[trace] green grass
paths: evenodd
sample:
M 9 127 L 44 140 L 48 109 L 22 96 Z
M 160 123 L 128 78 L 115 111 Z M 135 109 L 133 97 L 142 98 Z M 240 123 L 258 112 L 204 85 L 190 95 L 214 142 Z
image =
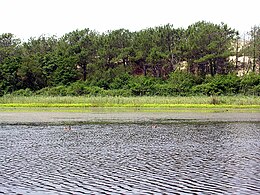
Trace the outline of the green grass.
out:
M 82 96 L 78 97 L 64 96 L 66 97 L 53 97 L 35 96 L 31 97 L 9 96 L 4 96 L 0 98 L 0 107 L 135 107 L 174 108 L 236 108 L 260 108 L 260 97 L 256 96 L 221 96 L 213 97 L 203 96 L 181 97 L 160 97 L 156 96 L 150 97 L 147 96 L 143 97 L 100 97 L 102 96 L 94 97 L 86 97 Z

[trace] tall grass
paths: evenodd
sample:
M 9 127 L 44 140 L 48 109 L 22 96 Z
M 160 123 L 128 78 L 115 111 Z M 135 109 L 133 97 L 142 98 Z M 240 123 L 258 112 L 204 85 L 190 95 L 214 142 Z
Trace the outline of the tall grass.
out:
M 187 106 L 202 107 L 207 105 L 216 106 L 225 106 L 229 105 L 246 106 L 253 106 L 260 107 L 260 97 L 256 96 L 218 96 L 214 97 L 202 96 L 178 97 L 145 96 L 139 97 L 113 97 L 109 96 L 101 97 L 103 96 L 89 97 L 81 96 L 77 97 L 73 96 L 57 96 L 53 97 L 37 96 L 26 97 L 18 96 L 13 96 L 4 96 L 0 98 L 0 107 L 59 107 L 168 107 Z

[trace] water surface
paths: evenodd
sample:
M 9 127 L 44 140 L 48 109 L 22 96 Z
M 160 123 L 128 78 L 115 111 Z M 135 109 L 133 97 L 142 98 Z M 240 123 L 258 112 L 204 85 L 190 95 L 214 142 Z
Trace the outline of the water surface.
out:
M 255 122 L 233 123 L 215 123 L 201 122 L 203 123 L 161 124 L 155 126 L 148 124 L 102 124 L 74 125 L 71 130 L 64 130 L 64 126 L 0 125 L 0 194 L 134 194 L 255 194 L 260 194 L 260 123 Z

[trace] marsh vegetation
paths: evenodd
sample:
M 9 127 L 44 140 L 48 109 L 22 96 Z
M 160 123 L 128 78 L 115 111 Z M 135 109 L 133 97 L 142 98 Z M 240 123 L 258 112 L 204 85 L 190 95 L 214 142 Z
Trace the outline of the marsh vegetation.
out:
M 53 97 L 49 96 L 39 96 L 27 97 L 15 96 L 9 95 L 11 96 L 5 96 L 0 98 L 0 107 L 28 107 L 26 108 L 35 107 L 58 107 L 56 108 L 68 107 L 66 108 L 73 107 L 83 108 L 90 107 L 113 107 L 146 108 L 144 107 L 151 108 L 195 108 L 199 109 L 206 108 L 242 108 L 260 109 L 260 98 L 257 96 L 210 96 L 212 97 L 204 96 L 176 97 L 152 96 L 133 97 L 107 96 L 77 96 L 79 97 L 71 96 L 57 96 Z

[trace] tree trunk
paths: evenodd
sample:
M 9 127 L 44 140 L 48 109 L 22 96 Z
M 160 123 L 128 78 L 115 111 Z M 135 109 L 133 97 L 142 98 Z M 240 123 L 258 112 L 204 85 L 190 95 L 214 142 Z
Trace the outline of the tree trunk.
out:
M 83 69 L 83 81 L 86 81 L 87 74 L 86 65 L 85 63 L 82 67 Z
M 144 72 L 144 76 L 147 76 L 147 65 L 142 66 L 145 68 L 143 68 Z
M 239 45 L 239 40 L 237 37 L 236 48 L 236 55 L 235 68 L 237 71 L 238 67 L 238 59 L 239 55 L 238 57 Z
M 210 72 L 211 76 L 214 76 L 215 74 L 214 66 L 215 66 L 213 62 L 210 62 Z

